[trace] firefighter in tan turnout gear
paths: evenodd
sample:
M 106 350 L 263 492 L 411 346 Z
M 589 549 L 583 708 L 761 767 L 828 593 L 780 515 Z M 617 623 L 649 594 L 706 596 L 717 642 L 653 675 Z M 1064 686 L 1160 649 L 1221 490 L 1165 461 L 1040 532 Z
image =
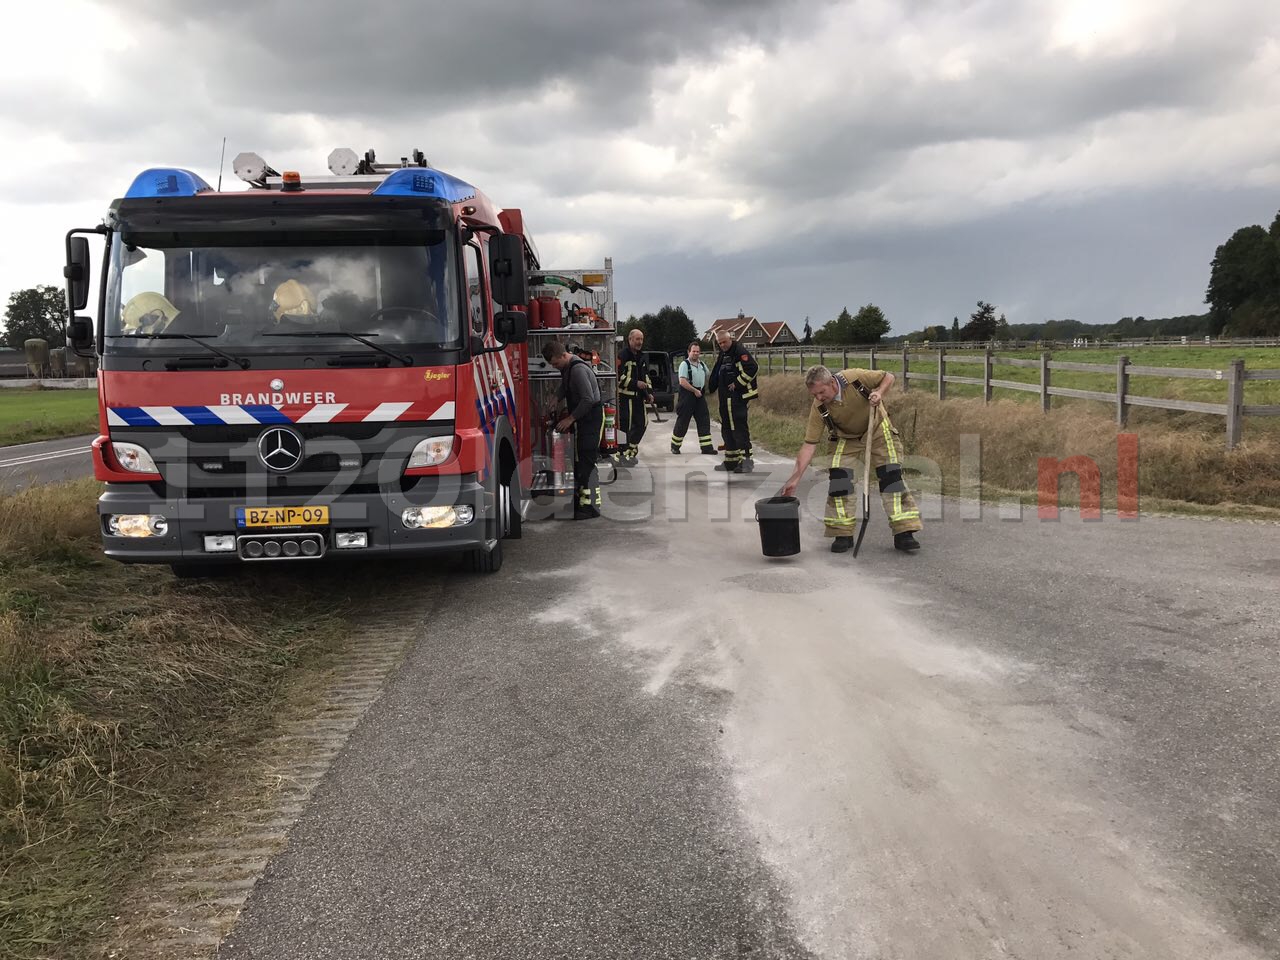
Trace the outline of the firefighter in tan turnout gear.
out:
M 897 550 L 916 551 L 920 545 L 913 534 L 923 529 L 919 510 L 903 478 L 901 466 L 902 448 L 900 436 L 889 420 L 883 398 L 895 381 L 894 374 L 880 370 L 848 369 L 835 374 L 822 365 L 809 368 L 804 381 L 813 400 L 803 443 L 793 472 L 781 491 L 785 497 L 793 495 L 824 434 L 831 442 L 830 486 L 825 519 L 825 535 L 833 537 L 832 552 L 851 550 L 858 517 L 853 498 L 852 467 L 863 456 L 871 408 L 877 408 L 871 438 L 871 461 L 878 479 L 882 503 L 889 520 Z

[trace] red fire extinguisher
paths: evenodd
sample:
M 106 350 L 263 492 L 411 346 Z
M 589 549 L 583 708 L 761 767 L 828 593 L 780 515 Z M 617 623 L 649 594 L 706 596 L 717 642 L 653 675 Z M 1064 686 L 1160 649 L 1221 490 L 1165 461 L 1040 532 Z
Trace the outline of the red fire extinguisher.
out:
M 606 401 L 604 405 L 604 427 L 602 447 L 602 452 L 611 453 L 617 449 L 616 406 L 612 401 Z

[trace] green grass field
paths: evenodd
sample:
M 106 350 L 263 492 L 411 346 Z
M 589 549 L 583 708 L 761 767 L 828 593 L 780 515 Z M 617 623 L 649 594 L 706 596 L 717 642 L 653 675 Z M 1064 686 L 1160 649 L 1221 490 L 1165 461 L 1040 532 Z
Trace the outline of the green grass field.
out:
M 98 426 L 97 394 L 96 390 L 45 390 L 33 388 L 0 389 L 0 446 L 60 438 L 95 432 Z

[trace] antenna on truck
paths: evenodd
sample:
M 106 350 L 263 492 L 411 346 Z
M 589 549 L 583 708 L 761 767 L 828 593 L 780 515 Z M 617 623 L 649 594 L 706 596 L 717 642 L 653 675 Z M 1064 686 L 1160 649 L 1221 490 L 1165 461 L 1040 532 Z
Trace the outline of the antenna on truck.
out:
M 223 170 L 225 163 L 225 154 L 226 138 L 225 135 L 222 139 L 222 145 L 220 159 L 217 192 L 221 193 L 221 187 Z

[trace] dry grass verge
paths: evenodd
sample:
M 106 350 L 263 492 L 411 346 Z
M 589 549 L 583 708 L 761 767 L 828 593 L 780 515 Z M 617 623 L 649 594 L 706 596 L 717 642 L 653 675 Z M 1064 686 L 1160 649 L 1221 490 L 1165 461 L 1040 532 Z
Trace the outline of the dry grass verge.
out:
M 335 645 L 343 629 L 342 607 L 361 587 L 335 576 L 252 575 L 192 583 L 175 581 L 166 568 L 123 566 L 101 557 L 94 505 L 98 485 L 87 481 L 35 489 L 0 499 L 0 958 L 81 957 L 113 905 L 113 898 L 143 858 L 150 843 L 204 795 L 211 778 L 257 735 L 270 717 L 287 671 Z
M 917 389 L 903 395 L 896 386 L 889 402 L 893 421 L 906 441 L 908 454 L 933 460 L 940 470 L 945 493 L 970 493 L 961 489 L 961 441 L 965 435 L 981 437 L 981 473 L 984 495 L 1035 498 L 1039 457 L 1086 455 L 1101 468 L 1104 502 L 1114 503 L 1117 477 L 1117 428 L 1112 418 L 1084 404 L 1062 407 L 1045 415 L 1036 407 L 1012 401 L 950 400 L 943 402 Z M 1139 435 L 1139 504 L 1146 509 L 1174 509 L 1280 518 L 1280 436 L 1269 434 L 1249 438 L 1231 453 L 1223 450 L 1220 418 L 1135 409 L 1126 432 Z M 752 410 L 752 432 L 759 442 L 778 453 L 794 455 L 802 442 L 809 401 L 799 375 L 761 377 L 761 398 Z M 1063 480 L 1062 504 L 1075 503 L 1075 483 Z

